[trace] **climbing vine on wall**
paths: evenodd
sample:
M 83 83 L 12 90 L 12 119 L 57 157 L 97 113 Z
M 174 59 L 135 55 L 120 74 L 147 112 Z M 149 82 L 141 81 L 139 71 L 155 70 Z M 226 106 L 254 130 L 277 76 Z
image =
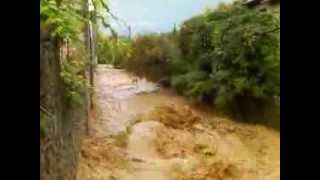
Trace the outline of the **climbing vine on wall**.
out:
M 81 29 L 82 22 L 85 20 L 81 14 L 81 8 L 78 3 L 77 5 L 74 0 L 63 1 L 51 0 L 40 0 L 40 23 L 45 27 L 49 28 L 51 32 L 51 36 L 58 37 L 63 39 L 68 38 L 75 38 Z
M 84 75 L 85 67 L 88 65 L 89 59 L 88 53 L 85 49 L 85 43 L 80 38 L 85 26 L 88 25 L 89 21 L 96 27 L 100 22 L 104 27 L 111 29 L 114 34 L 114 32 L 110 25 L 106 20 L 106 14 L 111 14 L 110 10 L 107 5 L 103 0 L 40 0 L 40 27 L 50 33 L 51 38 L 55 38 L 59 43 L 61 62 L 61 72 L 60 74 L 65 86 L 65 98 L 68 106 L 73 106 L 81 103 L 82 93 L 90 88 Z

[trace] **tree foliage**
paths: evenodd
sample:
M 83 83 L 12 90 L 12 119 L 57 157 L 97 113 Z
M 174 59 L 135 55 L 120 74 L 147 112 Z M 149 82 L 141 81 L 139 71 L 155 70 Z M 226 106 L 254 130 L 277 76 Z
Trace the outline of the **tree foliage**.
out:
M 171 85 L 180 93 L 200 101 L 205 101 L 213 103 L 221 107 L 226 107 L 231 105 L 235 107 L 260 107 L 263 103 L 273 101 L 274 97 L 280 97 L 280 51 L 279 34 L 280 28 L 279 15 L 274 8 L 249 8 L 238 3 L 233 4 L 221 4 L 215 9 L 208 9 L 203 13 L 193 17 L 183 22 L 178 30 L 175 27 L 172 33 L 152 34 L 141 35 L 133 40 L 132 49 L 132 54 L 125 64 L 127 69 L 138 74 L 156 74 L 157 78 L 168 77 L 171 79 Z M 252 102 L 260 102 L 255 105 L 248 105 Z
M 179 79 L 184 79 L 187 84 L 184 89 L 185 93 L 198 98 L 204 97 L 210 94 L 216 104 L 223 105 L 239 96 L 245 96 L 257 98 L 270 98 L 275 96 L 279 96 L 280 84 L 279 72 L 280 68 L 279 45 L 279 24 L 278 19 L 275 15 L 268 11 L 262 11 L 255 9 L 249 9 L 243 6 L 237 5 L 222 5 L 214 10 L 209 10 L 205 13 L 187 20 L 182 26 L 179 43 L 184 57 L 183 62 L 192 64 L 193 68 L 189 68 L 189 72 L 179 75 Z M 207 77 L 198 79 L 193 71 L 206 73 Z
M 126 60 L 130 58 L 132 49 L 131 46 L 131 42 L 128 38 L 124 37 L 112 37 L 114 36 L 109 37 L 102 34 L 99 34 L 97 40 L 97 54 L 99 63 L 104 64 L 111 64 L 117 67 L 122 67 Z
M 124 67 L 131 72 L 148 77 L 153 80 L 157 80 L 163 77 L 168 77 L 171 81 L 172 86 L 180 93 L 198 100 L 211 102 L 222 107 L 229 104 L 234 104 L 245 107 L 241 102 L 266 102 L 280 96 L 280 52 L 279 33 L 280 29 L 279 14 L 272 8 L 250 8 L 238 3 L 232 4 L 221 4 L 215 9 L 208 9 L 203 13 L 186 20 L 179 28 L 174 27 L 172 33 L 150 34 L 139 35 L 132 40 L 114 35 L 110 37 L 98 36 L 97 52 L 100 63 L 108 63 Z M 58 20 L 53 20 L 56 24 L 57 31 L 68 36 L 74 32 L 68 30 L 68 26 L 77 21 L 67 16 L 58 15 Z M 103 1 L 99 0 L 94 3 L 96 8 L 100 2 L 100 7 L 112 17 L 117 19 Z M 49 9 L 44 9 L 42 17 L 45 18 L 48 13 L 56 13 L 53 5 L 48 5 Z M 90 16 L 100 20 L 100 10 Z M 59 30 L 59 23 L 65 25 L 65 30 Z M 76 10 L 71 10 L 69 16 L 76 12 Z M 105 22 L 101 21 L 107 27 L 111 26 Z M 54 0 L 42 0 L 48 2 Z
M 132 51 L 130 57 L 125 64 L 125 66 L 129 71 L 134 72 L 139 75 L 146 75 L 149 79 L 157 80 L 162 77 L 168 75 L 169 71 L 169 63 L 178 57 L 178 52 L 176 44 L 172 37 L 167 34 L 147 34 L 138 36 L 133 40 L 132 45 Z
M 60 57 L 63 57 L 67 53 L 67 58 L 60 58 L 61 65 L 61 78 L 64 83 L 65 97 L 67 105 L 73 106 L 79 104 L 82 98 L 83 94 L 89 87 L 87 80 L 84 73 L 89 61 L 89 54 L 86 49 L 85 43 L 81 37 L 85 34 L 83 32 L 90 21 L 93 26 L 97 26 L 100 22 L 105 27 L 112 30 L 110 25 L 108 24 L 104 15 L 111 14 L 110 10 L 104 0 L 89 0 L 93 3 L 94 9 L 93 11 L 88 11 L 88 5 L 89 1 L 85 0 L 40 0 L 40 22 L 42 30 L 45 30 L 50 33 L 52 39 L 55 39 L 59 41 L 58 48 L 64 53 L 60 53 Z M 72 48 L 74 52 L 70 52 Z M 62 51 L 67 51 L 66 53 Z
M 70 107 L 75 107 L 81 104 L 82 102 L 82 96 L 83 96 L 85 92 L 90 90 L 90 86 L 87 79 L 85 77 L 83 73 L 86 66 L 86 62 L 82 60 L 79 56 L 72 56 L 69 60 L 68 62 L 62 64 L 61 77 L 64 83 L 65 87 L 65 96 L 66 104 Z
M 62 1 L 54 0 L 40 0 L 40 23 L 51 31 L 51 36 L 58 37 L 63 39 L 68 38 L 74 38 L 78 35 L 81 30 L 81 23 L 84 19 L 81 13 L 81 6 L 73 0 L 66 0 Z

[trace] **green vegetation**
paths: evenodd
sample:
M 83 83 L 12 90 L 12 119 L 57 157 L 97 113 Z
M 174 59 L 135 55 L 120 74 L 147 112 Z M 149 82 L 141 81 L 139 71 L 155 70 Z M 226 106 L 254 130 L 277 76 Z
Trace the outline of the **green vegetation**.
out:
M 147 34 L 145 35 L 137 36 L 132 42 L 132 51 L 130 56 L 125 63 L 124 67 L 129 71 L 141 76 L 145 76 L 150 79 L 157 80 L 166 75 L 170 72 L 169 68 L 168 63 L 172 61 L 179 56 L 179 52 L 178 48 L 175 42 L 171 36 L 167 34 Z
M 208 10 L 205 14 L 193 18 L 187 21 L 182 25 L 180 37 L 180 44 L 184 56 L 182 61 L 191 64 L 191 68 L 185 74 L 177 74 L 173 79 L 173 85 L 179 89 L 182 85 L 184 93 L 190 96 L 199 98 L 210 96 L 217 105 L 224 105 L 231 101 L 232 102 L 239 97 L 243 97 L 263 99 L 279 96 L 279 87 L 280 83 L 279 72 L 280 59 L 279 54 L 279 35 L 278 30 L 279 23 L 274 15 L 267 11 L 252 10 L 245 7 L 236 5 L 237 6 L 221 6 L 217 9 L 213 11 Z
M 81 29 L 81 22 L 83 18 L 80 13 L 81 7 L 79 7 L 79 3 L 75 3 L 75 1 L 70 0 L 66 1 L 46 0 L 41 0 L 40 3 L 40 23 L 51 31 L 51 36 L 56 37 L 58 37 L 63 39 L 67 39 L 75 37 L 80 31 Z
M 101 64 L 112 64 L 117 67 L 122 67 L 122 66 L 126 60 L 130 58 L 131 52 L 131 42 L 128 38 L 122 37 L 109 37 L 105 36 L 102 34 L 98 34 L 97 41 L 97 50 L 98 62 Z
M 180 64 L 187 63 L 190 68 L 184 73 L 176 73 L 172 78 L 172 85 L 181 93 L 197 99 L 211 101 L 220 107 L 234 111 L 238 114 L 248 110 L 249 106 L 261 106 L 270 102 L 275 96 L 279 96 L 280 84 L 279 27 L 279 19 L 271 12 L 267 10 L 263 11 L 256 9 L 249 9 L 243 6 L 237 5 L 222 5 L 215 10 L 209 10 L 204 14 L 194 17 L 183 23 L 180 31 L 179 42 L 182 55 Z
M 242 5 L 236 3 L 229 5 L 222 4 L 216 9 L 209 9 L 202 14 L 193 17 L 184 22 L 177 31 L 176 26 L 171 33 L 151 34 L 139 35 L 132 40 L 131 51 L 130 48 L 123 50 L 129 54 L 128 58 L 119 60 L 124 68 L 139 75 L 143 75 L 152 80 L 158 80 L 162 78 L 166 78 L 170 79 L 172 87 L 179 93 L 199 101 L 203 101 L 214 104 L 218 107 L 227 110 L 231 110 L 237 114 L 243 114 L 247 111 L 255 112 L 257 107 L 264 109 L 269 105 L 278 107 L 274 102 L 275 97 L 280 97 L 280 52 L 279 33 L 280 29 L 279 14 L 274 12 L 275 8 L 248 8 Z
M 44 113 L 40 112 L 40 138 L 44 138 L 45 137 L 48 126 L 47 122 L 48 124 L 48 119 Z
M 86 31 L 89 27 L 89 22 L 92 26 L 92 31 L 94 32 L 100 24 L 114 33 L 113 29 L 111 27 L 106 21 L 105 14 L 111 15 L 110 10 L 103 0 L 92 0 L 94 11 L 88 11 L 88 0 L 40 0 L 40 25 L 41 33 L 56 49 L 56 51 L 51 53 L 54 55 L 56 61 L 60 62 L 61 67 L 58 68 L 60 72 L 58 72 L 63 82 L 63 87 L 64 99 L 68 108 L 74 108 L 81 104 L 85 98 L 85 94 L 89 92 L 90 88 L 87 78 L 85 74 L 88 70 L 90 60 L 89 55 L 88 47 L 85 47 L 89 37 L 85 37 Z M 44 121 L 40 121 L 41 132 L 45 132 L 43 126 Z M 47 59 L 42 59 L 40 60 L 44 61 Z
M 84 76 L 82 72 L 84 71 L 84 63 L 80 61 L 74 61 L 72 62 L 65 63 L 62 65 L 62 69 L 61 76 L 65 86 L 65 98 L 66 102 L 69 107 L 74 107 L 81 104 L 82 97 L 84 92 L 88 90 L 89 90 L 90 86 Z
M 86 49 L 85 44 L 81 38 L 83 30 L 88 25 L 89 19 L 92 23 L 93 29 L 97 29 L 99 23 L 113 32 L 113 30 L 103 17 L 103 12 L 110 13 L 110 10 L 103 0 L 92 0 L 95 10 L 87 13 L 86 5 L 87 1 L 79 0 L 40 0 L 40 20 L 41 28 L 49 33 L 50 37 L 58 42 L 58 48 L 63 51 L 60 52 L 61 71 L 60 75 L 64 83 L 64 90 L 66 103 L 70 108 L 80 104 L 83 97 L 84 92 L 88 90 L 89 86 L 86 78 L 85 77 L 85 70 L 88 66 L 89 60 L 89 54 Z

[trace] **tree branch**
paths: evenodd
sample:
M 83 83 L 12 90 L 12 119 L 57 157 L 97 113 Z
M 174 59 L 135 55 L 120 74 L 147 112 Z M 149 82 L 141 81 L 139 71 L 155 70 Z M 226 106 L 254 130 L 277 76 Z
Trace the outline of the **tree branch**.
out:
M 281 27 L 278 27 L 274 28 L 274 29 L 263 32 L 259 33 L 255 33 L 255 35 L 261 35 L 259 36 L 263 35 L 267 35 L 266 34 L 275 32 L 281 29 L 279 28 Z
M 119 21 L 123 23 L 123 25 L 127 27 L 130 32 L 130 26 L 128 26 L 128 24 L 122 19 L 121 19 L 113 14 L 110 10 L 110 9 L 106 3 L 105 4 L 104 0 L 100 0 L 100 2 L 102 5 L 106 10 L 107 14 L 109 14 L 111 17 L 112 18 L 117 21 Z
M 264 32 L 261 34 L 266 34 L 274 32 L 280 30 L 280 27 L 276 27 L 275 29 Z

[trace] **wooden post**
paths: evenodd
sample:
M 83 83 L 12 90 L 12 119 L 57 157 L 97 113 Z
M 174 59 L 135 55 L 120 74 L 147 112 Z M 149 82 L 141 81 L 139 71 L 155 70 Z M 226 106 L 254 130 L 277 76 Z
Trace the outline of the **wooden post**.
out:
M 94 87 L 94 78 L 95 60 L 95 38 L 94 27 L 92 23 L 93 22 L 95 22 L 96 21 L 89 16 L 89 20 L 87 26 L 88 26 L 87 31 L 88 34 L 87 35 L 89 59 L 89 82 L 91 87 Z M 93 10 L 94 12 L 94 7 L 91 0 L 87 0 L 87 13 L 90 15 Z M 94 96 L 93 91 L 90 91 L 90 106 L 89 110 L 91 111 L 94 109 L 93 94 Z M 87 129 L 87 133 L 89 136 L 90 128 L 89 120 L 88 118 Z
M 70 54 L 69 50 L 70 52 L 69 47 L 69 39 L 66 39 L 66 43 L 67 53 L 66 51 L 67 55 L 66 53 L 66 58 L 69 63 L 70 60 L 70 56 L 69 52 Z
M 89 56 L 88 57 L 89 64 L 86 68 L 86 72 L 85 74 L 90 77 L 87 77 L 91 86 L 91 75 L 92 77 L 91 70 L 91 53 L 90 48 L 91 50 L 90 32 L 90 25 L 88 21 L 85 25 L 83 32 L 84 32 L 84 42 L 85 44 L 86 52 Z M 89 135 L 89 124 L 91 111 L 92 99 L 91 92 L 89 92 L 88 99 L 89 102 L 87 108 L 87 119 L 85 125 L 86 130 L 86 134 Z M 90 13 L 89 12 L 89 0 L 83 0 L 83 9 L 84 17 L 89 18 Z
M 94 43 L 93 40 L 93 34 L 92 29 L 93 31 L 92 25 L 90 20 L 89 23 L 89 45 L 90 61 L 90 84 L 92 88 L 94 85 L 94 61 L 93 46 L 94 48 L 93 43 Z M 91 111 L 94 107 L 93 102 L 93 92 L 90 92 L 90 105 Z
M 128 27 L 129 33 L 128 37 L 130 41 L 131 39 L 131 26 Z

